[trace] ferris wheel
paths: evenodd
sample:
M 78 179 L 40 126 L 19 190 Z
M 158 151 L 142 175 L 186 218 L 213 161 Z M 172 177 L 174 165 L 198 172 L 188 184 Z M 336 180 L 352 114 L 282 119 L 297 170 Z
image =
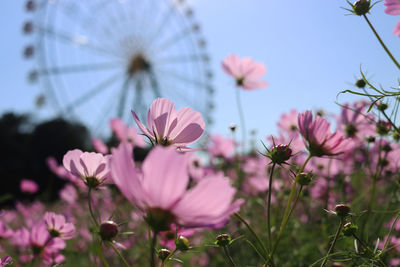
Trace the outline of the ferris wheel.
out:
M 102 132 L 109 118 L 117 116 L 127 120 L 131 119 L 130 110 L 134 110 L 144 118 L 148 108 L 156 97 L 169 97 L 178 108 L 189 106 L 202 113 L 206 121 L 211 124 L 212 97 L 213 91 L 209 57 L 206 50 L 206 42 L 201 35 L 199 24 L 195 22 L 193 12 L 184 1 L 158 0 L 92 0 L 82 1 L 60 0 L 28 0 L 25 7 L 28 13 L 32 13 L 31 19 L 24 23 L 23 30 L 25 34 L 34 36 L 34 42 L 25 47 L 23 52 L 26 59 L 35 58 L 35 68 L 27 75 L 30 82 L 38 82 L 42 90 L 37 100 L 37 105 L 50 104 L 59 115 L 83 122 L 96 132 Z

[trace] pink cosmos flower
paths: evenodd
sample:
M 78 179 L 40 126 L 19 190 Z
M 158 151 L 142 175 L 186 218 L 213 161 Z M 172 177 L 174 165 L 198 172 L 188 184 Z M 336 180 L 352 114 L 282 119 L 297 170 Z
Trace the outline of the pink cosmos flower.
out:
M 60 250 L 64 249 L 66 245 L 64 240 L 57 238 L 52 238 L 47 230 L 46 225 L 43 220 L 33 226 L 30 232 L 29 239 L 28 243 L 35 257 L 40 256 L 44 261 L 44 262 L 49 264 L 56 263 L 60 263 L 64 260 L 64 256 L 60 254 Z
M 138 134 L 137 129 L 134 127 L 127 127 L 122 120 L 118 118 L 115 118 L 110 120 L 110 126 L 112 130 L 113 131 L 120 142 L 125 142 L 130 143 L 134 146 L 141 147 L 145 147 L 146 143 L 142 136 Z
M 253 59 L 249 58 L 244 58 L 240 59 L 237 55 L 232 54 L 225 58 L 222 63 L 222 69 L 229 75 L 235 78 L 237 86 L 249 90 L 265 88 L 267 86 L 267 82 L 258 80 L 267 73 L 264 64 L 253 61 Z
M 138 117 L 133 110 L 132 113 L 136 123 L 143 133 L 145 135 L 155 144 L 160 144 L 164 146 L 173 146 L 183 151 L 187 151 L 192 149 L 185 147 L 194 142 L 200 138 L 204 131 L 205 125 L 201 113 L 195 111 L 188 107 L 176 110 L 174 105 L 168 98 L 157 98 L 151 105 L 147 115 L 147 123 L 148 127 L 141 123 Z
M 73 238 L 75 230 L 75 226 L 71 223 L 67 223 L 65 218 L 64 215 L 60 215 L 56 214 L 53 212 L 47 212 L 44 214 L 44 218 L 47 228 L 47 229 L 52 237 L 60 237 L 60 238 L 65 240 Z
M 318 116 L 313 120 L 312 112 L 308 110 L 298 116 L 298 122 L 299 130 L 308 149 L 311 155 L 314 156 L 320 157 L 325 155 L 329 156 L 341 154 L 347 150 L 349 145 L 349 141 L 345 139 L 344 135 L 337 131 L 332 134 L 330 131 L 330 125 L 327 120 L 319 116 Z
M 398 0 L 385 0 L 385 1 L 384 5 L 386 6 L 385 13 L 389 14 L 390 15 L 400 15 L 400 1 Z
M 1 221 L 0 222 L 0 238 L 3 239 L 12 237 L 14 235 L 14 231 L 8 227 Z
M 3 267 L 11 263 L 12 262 L 12 258 L 9 256 L 5 256 L 1 258 L 0 259 L 0 267 Z
M 33 194 L 37 192 L 39 188 L 37 184 L 33 181 L 28 179 L 23 179 L 22 181 L 21 179 L 20 188 L 21 192 L 31 194 Z
M 66 169 L 71 173 L 76 176 L 81 178 L 87 186 L 92 187 L 96 187 L 104 183 L 108 183 L 110 181 L 109 176 L 108 160 L 110 156 L 104 156 L 100 153 L 88 152 L 83 152 L 79 149 L 75 149 L 67 152 L 64 156 L 63 160 L 63 164 Z
M 96 152 L 103 154 L 107 154 L 108 152 L 108 148 L 107 146 L 101 139 L 93 137 L 91 140 L 94 148 Z
M 399 38 L 400 36 L 400 22 L 398 22 L 395 26 L 394 31 L 393 29 L 393 34 L 398 36 Z
M 210 140 L 211 142 L 207 149 L 207 151 L 212 155 L 210 156 L 216 157 L 220 156 L 221 157 L 228 158 L 233 155 L 235 147 L 235 143 L 233 139 L 229 138 L 225 138 L 220 135 L 216 134 L 212 135 L 211 134 Z
M 136 168 L 132 156 L 132 152 L 123 145 L 113 150 L 111 162 L 111 172 L 115 183 L 128 200 L 139 207 L 145 214 L 145 221 L 157 232 L 169 230 L 172 223 L 186 227 L 219 227 L 227 222 L 231 214 L 239 210 L 243 200 L 239 199 L 232 203 L 233 198 L 236 191 L 232 186 L 229 179 L 220 175 L 211 176 L 204 178 L 194 187 L 187 189 L 189 181 L 187 166 L 185 155 L 169 148 L 158 146 L 151 150 L 143 163 L 141 172 Z

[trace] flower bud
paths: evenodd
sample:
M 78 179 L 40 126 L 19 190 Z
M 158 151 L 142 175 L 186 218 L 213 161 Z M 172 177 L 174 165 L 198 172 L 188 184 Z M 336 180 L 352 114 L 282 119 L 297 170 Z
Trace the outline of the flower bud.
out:
M 393 139 L 397 142 L 399 142 L 400 140 L 400 132 L 396 130 L 394 130 L 392 136 L 393 134 Z
M 350 209 L 350 207 L 344 204 L 339 204 L 335 206 L 335 209 L 334 209 L 337 215 L 338 216 L 342 218 L 343 218 L 349 215 Z
M 175 241 L 176 249 L 182 251 L 186 251 L 190 249 L 190 244 L 189 240 L 185 237 L 183 236 L 179 236 Z
M 162 261 L 164 261 L 170 254 L 171 253 L 170 250 L 166 249 L 167 248 L 163 248 L 159 250 L 158 253 L 158 258 Z
M 378 110 L 383 111 L 387 109 L 388 107 L 388 105 L 384 103 L 382 103 L 378 105 L 377 108 Z
M 374 136 L 370 136 L 366 138 L 366 141 L 369 143 L 374 143 L 376 139 Z
M 216 237 L 216 239 L 215 244 L 221 247 L 224 247 L 230 244 L 231 240 L 231 238 L 229 234 L 221 234 Z
M 281 145 L 274 146 L 271 151 L 270 150 L 267 156 L 271 159 L 272 162 L 277 164 L 281 164 L 285 162 L 291 158 L 292 154 L 292 149 L 287 145 L 279 144 Z
M 389 152 L 393 150 L 391 146 L 389 145 L 391 144 L 383 144 L 385 145 L 381 146 L 381 149 L 385 152 Z
M 353 9 L 353 13 L 360 16 L 364 15 L 368 13 L 371 7 L 371 5 L 370 7 L 371 1 L 369 0 L 358 0 L 352 5 Z
M 377 122 L 376 127 L 376 131 L 378 134 L 383 136 L 388 134 L 389 133 L 391 129 L 391 125 L 390 122 L 388 122 L 380 120 L 380 121 Z
M 236 124 L 232 123 L 231 125 L 230 123 L 229 129 L 233 132 L 235 132 L 237 127 Z
M 298 174 L 297 178 L 297 182 L 302 186 L 305 186 L 310 184 L 314 176 L 311 172 L 307 173 L 301 172 L 303 173 Z
M 358 228 L 358 227 L 350 222 L 349 222 L 345 224 L 342 230 L 343 234 L 348 237 L 351 236 L 357 232 Z
M 100 226 L 100 235 L 103 241 L 104 240 L 109 241 L 116 237 L 119 231 L 118 225 L 115 222 L 111 221 L 104 221 L 106 222 L 102 222 Z
M 355 84 L 357 86 L 355 87 L 361 88 L 365 88 L 366 84 L 365 80 L 361 78 L 362 79 L 358 79 Z

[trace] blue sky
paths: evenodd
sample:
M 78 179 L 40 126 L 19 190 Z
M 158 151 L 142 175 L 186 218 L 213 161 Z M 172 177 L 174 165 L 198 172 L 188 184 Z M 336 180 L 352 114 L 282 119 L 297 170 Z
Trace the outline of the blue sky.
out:
M 220 69 L 220 63 L 227 55 L 234 53 L 242 57 L 247 56 L 264 63 L 267 68 L 267 74 L 264 78 L 269 84 L 267 89 L 241 93 L 248 129 L 257 129 L 259 139 L 276 132 L 276 124 L 282 112 L 288 112 L 292 107 L 302 111 L 308 109 L 324 109 L 329 111 L 338 112 L 339 108 L 335 103 L 338 91 L 352 89 L 351 84 L 359 74 L 360 65 L 375 84 L 381 83 L 384 87 L 397 86 L 398 71 L 384 52 L 363 19 L 355 16 L 344 16 L 347 12 L 339 7 L 347 7 L 346 1 L 331 1 L 311 0 L 307 1 L 233 0 L 196 0 L 189 1 L 194 11 L 194 16 L 201 26 L 202 34 L 207 41 L 207 50 L 211 57 L 211 67 L 214 73 L 214 86 L 216 90 L 214 98 L 216 108 L 213 114 L 214 124 L 211 131 L 227 135 L 229 123 L 240 121 L 236 108 L 234 82 Z M 0 12 L 1 33 L 0 52 L 0 82 L 1 86 L 0 111 L 35 112 L 33 99 L 41 90 L 40 85 L 29 85 L 26 81 L 27 72 L 35 67 L 36 61 L 23 59 L 22 52 L 25 45 L 32 43 L 33 37 L 23 35 L 21 30 L 23 22 L 34 17 L 24 11 L 24 1 L 4 0 Z M 395 56 L 400 57 L 400 39 L 391 33 L 399 17 L 388 16 L 383 12 L 384 8 L 383 3 L 379 3 L 371 12 L 370 19 Z M 33 114 L 39 118 L 50 116 L 53 112 L 49 107 Z M 342 94 L 337 101 L 344 103 L 358 98 Z

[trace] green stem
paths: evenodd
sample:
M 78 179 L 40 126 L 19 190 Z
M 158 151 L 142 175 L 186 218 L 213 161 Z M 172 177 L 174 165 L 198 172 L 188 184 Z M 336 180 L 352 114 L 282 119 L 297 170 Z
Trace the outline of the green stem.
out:
M 126 260 L 120 252 L 114 245 L 112 242 L 109 241 L 107 242 L 117 254 L 122 261 L 126 267 L 129 267 L 130 266 L 127 262 Z
M 302 191 L 303 187 L 302 185 L 301 185 L 297 195 L 295 199 L 294 203 L 289 213 L 289 217 L 290 217 L 298 201 Z
M 378 34 L 375 29 L 370 22 L 366 15 L 363 15 L 363 16 L 367 22 L 369 26 L 384 49 L 393 62 L 397 67 L 399 69 L 400 69 L 400 65 L 391 53 L 382 40 Z
M 341 218 L 339 226 L 336 233 L 333 241 L 326 255 L 326 256 L 320 266 L 320 267 L 324 267 L 329 257 L 329 256 L 333 250 L 335 245 L 338 238 L 343 225 L 343 221 Z
M 163 261 L 161 267 L 165 267 L 166 264 L 170 258 L 174 255 L 177 250 L 176 247 Z
M 255 238 L 259 245 L 263 250 L 263 251 L 267 257 L 268 256 L 268 252 L 264 244 L 259 238 L 258 236 L 251 227 L 246 221 L 239 213 L 235 213 L 234 215 L 243 223 L 252 234 Z
M 107 262 L 104 256 L 102 246 L 102 242 L 99 242 L 99 255 L 100 259 L 105 267 L 110 267 L 110 266 Z
M 242 151 L 244 155 L 246 151 L 246 129 L 244 115 L 240 98 L 240 89 L 241 88 L 237 87 L 236 94 L 236 98 L 237 106 L 240 118 L 240 123 L 242 130 Z
M 282 235 L 290 216 L 291 212 L 291 204 L 296 190 L 297 182 L 298 175 L 303 172 L 306 165 L 312 157 L 310 153 L 307 158 L 303 164 L 300 168 L 295 178 L 295 180 L 292 186 L 288 201 L 285 210 L 278 235 L 268 260 L 267 263 L 269 263 L 273 256 L 276 250 L 281 239 Z M 293 208 L 294 210 L 294 204 L 293 206 L 292 210 Z
M 232 258 L 227 247 L 228 246 L 224 246 L 223 248 L 224 252 L 230 263 L 233 267 L 237 267 Z
M 270 214 L 271 204 L 271 197 L 273 174 L 276 163 L 273 163 L 270 173 L 269 182 L 268 194 L 267 213 L 267 218 L 268 236 L 268 243 L 270 250 L 272 245 L 271 242 L 272 235 L 271 232 L 271 218 Z
M 371 253 L 374 254 L 373 250 L 370 248 L 369 248 L 367 244 L 360 239 L 357 235 L 353 233 L 353 237 L 367 250 Z M 386 266 L 379 257 L 380 257 L 378 253 L 375 257 L 377 257 L 377 262 L 378 262 L 380 266 L 385 267 L 386 267 Z M 382 251 L 383 253 L 383 250 Z
M 155 232 L 154 231 L 153 237 L 149 240 L 151 241 L 150 250 L 150 267 L 154 267 L 156 266 L 155 264 L 155 260 L 154 253 L 157 241 L 157 234 L 159 233 Z
M 96 226 L 100 226 L 99 225 L 94 215 L 91 203 L 91 187 L 89 187 L 88 192 L 88 205 L 90 214 L 93 221 Z
M 400 217 L 400 211 L 395 218 L 394 222 L 393 222 L 389 231 L 387 239 L 382 250 L 382 252 L 384 252 L 389 244 L 390 242 L 391 237 L 392 233 L 393 230 L 397 222 Z

